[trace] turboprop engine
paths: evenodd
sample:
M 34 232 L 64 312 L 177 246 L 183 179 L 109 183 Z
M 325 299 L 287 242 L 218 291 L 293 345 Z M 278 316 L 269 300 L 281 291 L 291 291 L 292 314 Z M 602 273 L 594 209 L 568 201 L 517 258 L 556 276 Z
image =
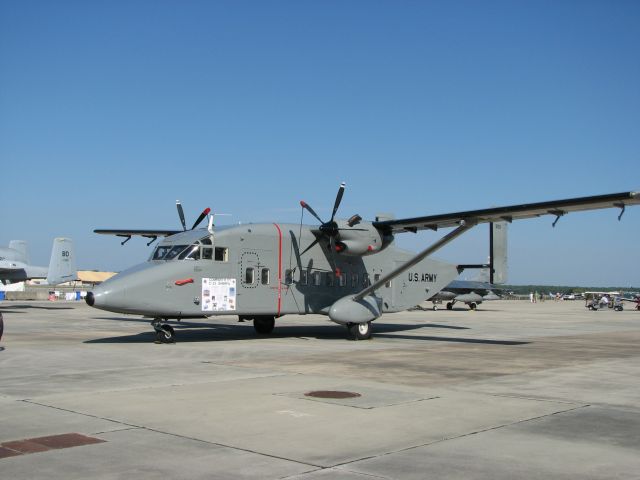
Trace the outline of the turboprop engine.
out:
M 360 217 L 356 215 L 346 222 L 342 221 L 337 221 L 338 231 L 334 243 L 334 250 L 339 253 L 347 255 L 358 256 L 363 256 L 379 252 L 385 248 L 393 242 L 393 235 L 384 235 L 369 222 L 361 222 Z M 357 223 L 351 222 L 354 218 L 358 219 Z
M 345 187 L 344 181 L 340 186 L 334 205 L 330 221 L 324 222 L 306 202 L 301 201 L 300 205 L 315 217 L 322 224 L 314 232 L 317 238 L 306 250 L 317 244 L 321 236 L 328 238 L 332 250 L 341 254 L 353 256 L 362 256 L 376 253 L 382 250 L 392 243 L 394 238 L 392 234 L 384 234 L 373 226 L 371 222 L 363 221 L 361 215 L 354 215 L 347 220 L 335 220 L 335 216 L 341 202 Z

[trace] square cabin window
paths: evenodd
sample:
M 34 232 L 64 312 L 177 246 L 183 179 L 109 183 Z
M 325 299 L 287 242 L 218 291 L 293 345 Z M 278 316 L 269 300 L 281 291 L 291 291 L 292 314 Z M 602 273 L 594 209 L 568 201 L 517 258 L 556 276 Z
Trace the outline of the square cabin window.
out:
M 226 247 L 215 247 L 215 261 L 226 262 L 228 261 L 228 248 Z
M 346 275 L 345 273 L 341 273 L 338 278 L 338 285 L 341 287 L 345 287 L 346 285 Z
M 253 284 L 254 282 L 254 268 L 251 267 L 247 267 L 245 273 L 245 284 Z
M 334 286 L 334 282 L 335 274 L 332 272 L 327 272 L 326 275 L 326 286 L 332 287 Z
M 293 282 L 293 270 L 289 269 L 286 269 L 285 272 L 285 284 L 288 285 L 292 284 Z
M 270 282 L 270 273 L 269 268 L 262 268 L 261 273 L 261 281 L 262 285 L 268 285 Z
M 303 285 L 307 285 L 308 283 L 308 272 L 305 270 L 301 270 L 300 275 L 300 284 Z
M 316 286 L 320 286 L 321 284 L 321 272 L 317 272 L 317 271 L 313 273 L 314 285 Z

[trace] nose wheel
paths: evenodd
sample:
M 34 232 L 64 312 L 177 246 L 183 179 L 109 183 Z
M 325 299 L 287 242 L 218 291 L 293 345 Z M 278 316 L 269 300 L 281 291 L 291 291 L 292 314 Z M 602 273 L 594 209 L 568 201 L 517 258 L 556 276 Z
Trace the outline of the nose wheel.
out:
M 161 323 L 161 319 L 156 319 L 151 323 L 156 333 L 156 339 L 155 343 L 175 343 L 175 332 L 172 326 L 166 323 Z

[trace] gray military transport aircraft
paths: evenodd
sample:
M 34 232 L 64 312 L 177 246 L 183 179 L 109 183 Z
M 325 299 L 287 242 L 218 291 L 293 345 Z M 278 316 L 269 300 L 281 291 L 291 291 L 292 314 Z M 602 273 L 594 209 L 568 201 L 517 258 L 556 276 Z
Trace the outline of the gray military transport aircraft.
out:
M 48 285 L 55 285 L 77 279 L 74 248 L 72 240 L 68 238 L 54 238 L 49 267 L 30 265 L 28 249 L 26 241 L 20 240 L 11 240 L 8 247 L 0 247 L 0 281 L 5 284 L 19 282 L 36 278 L 46 278 Z
M 240 320 L 253 320 L 254 329 L 261 334 L 271 334 L 276 319 L 288 314 L 325 314 L 332 321 L 346 326 L 351 339 L 368 339 L 371 334 L 371 322 L 385 313 L 403 311 L 416 305 L 443 289 L 460 273 L 458 266 L 428 258 L 431 254 L 480 223 L 505 222 L 548 215 L 555 216 L 554 227 L 560 217 L 570 212 L 614 207 L 621 209 L 619 220 L 626 206 L 640 204 L 640 192 L 628 192 L 401 219 L 378 218 L 374 221 L 366 221 L 356 214 L 345 220 L 335 219 L 345 188 L 344 182 L 339 188 L 330 219 L 324 222 L 306 202 L 300 202 L 301 206 L 320 222 L 318 226 L 276 223 L 213 227 L 213 215 L 209 215 L 208 228 L 197 228 L 211 210 L 205 209 L 187 231 L 182 206 L 176 202 L 183 230 L 93 230 L 97 233 L 124 237 L 123 245 L 134 236 L 150 238 L 149 245 L 159 237 L 164 237 L 154 249 L 147 261 L 124 271 L 101 284 L 86 296 L 86 302 L 91 306 L 112 312 L 141 315 L 152 319 L 158 342 L 167 343 L 175 341 L 174 329 L 167 323 L 170 319 L 203 318 L 215 315 L 238 315 Z M 401 233 L 454 228 L 417 255 L 394 246 L 394 236 Z

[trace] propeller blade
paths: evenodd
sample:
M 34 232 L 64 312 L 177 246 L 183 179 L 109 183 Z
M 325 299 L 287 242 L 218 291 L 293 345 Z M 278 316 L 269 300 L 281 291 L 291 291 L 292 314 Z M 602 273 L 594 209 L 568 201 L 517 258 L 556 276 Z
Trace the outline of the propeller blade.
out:
M 317 214 L 306 202 L 302 201 L 300 201 L 300 205 L 315 217 L 321 224 L 324 223 L 323 221 Z
M 319 242 L 319 239 L 317 237 L 306 249 L 299 254 L 299 258 L 300 257 L 314 246 Z
M 345 182 L 342 182 L 339 188 L 335 202 L 330 222 L 328 223 L 332 223 L 334 220 L 335 215 L 338 209 L 342 199 L 346 185 Z
M 211 211 L 210 208 L 205 208 L 207 209 L 203 210 L 191 228 L 191 230 L 195 229 L 210 212 Z
M 180 201 L 176 199 L 176 205 L 180 219 L 182 226 L 184 231 L 186 231 L 186 225 L 184 213 L 183 208 Z

